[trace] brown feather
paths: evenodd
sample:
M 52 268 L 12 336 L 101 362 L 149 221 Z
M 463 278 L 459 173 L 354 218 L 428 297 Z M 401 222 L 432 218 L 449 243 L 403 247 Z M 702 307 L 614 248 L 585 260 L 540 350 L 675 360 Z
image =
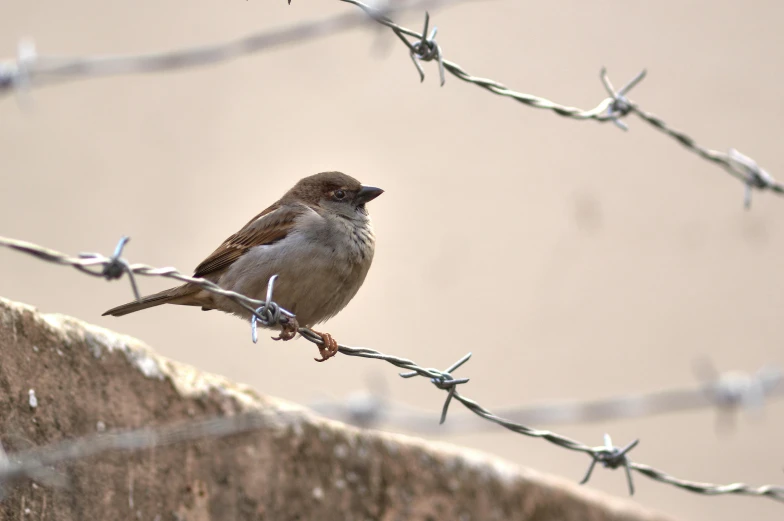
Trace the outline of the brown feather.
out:
M 138 301 L 133 301 L 116 307 L 104 312 L 102 316 L 110 315 L 113 316 L 121 316 L 141 310 L 168 303 L 188 305 L 199 305 L 196 303 L 190 304 L 189 298 L 199 291 L 199 287 L 191 287 L 187 284 L 177 287 L 168 289 L 152 295 L 147 296 Z
M 257 246 L 271 244 L 285 238 L 293 227 L 294 221 L 301 212 L 285 211 L 279 215 L 268 215 L 280 209 L 280 203 L 275 203 L 250 220 L 241 230 L 232 235 L 196 268 L 194 277 L 205 277 L 225 269 L 252 248 Z

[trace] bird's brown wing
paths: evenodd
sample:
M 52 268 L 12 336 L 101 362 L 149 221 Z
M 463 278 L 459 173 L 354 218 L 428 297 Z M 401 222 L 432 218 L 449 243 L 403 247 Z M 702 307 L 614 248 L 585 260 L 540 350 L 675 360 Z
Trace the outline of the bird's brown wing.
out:
M 231 236 L 196 268 L 194 277 L 205 277 L 225 269 L 252 248 L 256 246 L 272 244 L 286 237 L 293 227 L 295 219 L 305 211 L 304 207 L 281 206 L 278 202 L 263 211 L 246 224 L 241 230 Z

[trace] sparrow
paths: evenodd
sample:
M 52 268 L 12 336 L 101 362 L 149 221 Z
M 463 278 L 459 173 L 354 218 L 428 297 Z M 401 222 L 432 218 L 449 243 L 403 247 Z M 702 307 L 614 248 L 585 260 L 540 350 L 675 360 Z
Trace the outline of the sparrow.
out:
M 195 269 L 193 277 L 207 279 L 226 289 L 259 300 L 265 300 L 268 282 L 275 274 L 274 301 L 295 315 L 295 319 L 277 328 L 282 331 L 276 339 L 291 340 L 300 326 L 311 327 L 336 315 L 350 302 L 364 282 L 374 256 L 375 238 L 366 204 L 383 193 L 383 189 L 362 185 L 353 177 L 332 170 L 303 178 L 276 202 L 261 212 L 225 241 Z M 198 306 L 205 310 L 219 310 L 247 320 L 253 316 L 251 312 L 227 298 L 187 283 L 108 310 L 103 315 L 120 316 L 164 304 Z M 324 345 L 319 347 L 322 362 L 338 353 L 338 344 L 329 334 L 316 332 L 323 338 Z

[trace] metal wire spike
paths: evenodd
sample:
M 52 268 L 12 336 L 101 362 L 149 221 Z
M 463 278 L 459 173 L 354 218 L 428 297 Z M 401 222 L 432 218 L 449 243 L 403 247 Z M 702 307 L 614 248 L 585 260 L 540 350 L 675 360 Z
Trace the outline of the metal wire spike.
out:
M 438 377 L 432 378 L 430 381 L 439 389 L 448 391 L 447 397 L 442 408 L 439 424 L 444 424 L 449 406 L 456 392 L 456 386 L 468 382 L 470 378 L 464 378 L 456 379 L 452 377 L 451 373 L 464 364 L 471 358 L 472 354 L 470 351 L 469 353 L 453 364 L 445 371 L 431 370 L 440 373 Z M 412 372 L 400 373 L 399 376 L 406 378 L 411 378 L 420 374 L 413 370 Z
M 445 69 L 441 50 L 439 45 L 435 40 L 438 28 L 434 27 L 428 36 L 430 16 L 426 11 L 424 26 L 420 40 L 412 44 L 405 39 L 399 32 L 398 36 L 406 43 L 409 48 L 411 58 L 420 76 L 420 82 L 424 82 L 425 76 L 424 71 L 419 61 L 429 61 L 436 59 L 439 65 L 440 84 L 442 87 L 445 83 Z
M 128 262 L 121 257 L 124 247 L 131 238 L 127 236 L 123 236 L 119 241 L 111 258 L 111 262 L 104 267 L 103 274 L 108 280 L 121 277 L 123 272 L 127 273 L 129 278 L 132 289 L 137 302 L 141 302 L 142 299 L 135 279 L 135 276 Z
M 624 467 L 630 496 L 633 495 L 635 491 L 628 459 L 625 455 L 635 447 L 636 447 L 640 440 L 638 439 L 631 442 L 622 448 L 615 447 L 609 434 L 604 434 L 604 446 L 594 447 L 589 454 L 592 459 L 584 478 L 579 483 L 584 484 L 588 482 L 591 476 L 597 462 L 601 463 L 605 468 L 616 469 L 621 466 Z
M 603 67 L 600 72 L 600 78 L 607 92 L 609 97 L 613 99 L 612 103 L 607 109 L 607 116 L 613 123 L 624 131 L 628 131 L 628 126 L 618 118 L 626 116 L 632 109 L 631 105 L 625 95 L 640 82 L 648 72 L 644 69 L 618 91 L 615 90 L 608 76 L 606 67 Z
M 257 343 L 257 321 L 261 322 L 265 327 L 269 327 L 280 322 L 281 316 L 281 309 L 276 303 L 272 301 L 275 281 L 279 274 L 274 274 L 268 281 L 266 295 L 266 299 L 263 306 L 256 308 L 254 313 L 251 317 L 251 330 L 253 344 Z
M 768 189 L 775 184 L 774 179 L 751 158 L 741 153 L 735 149 L 730 149 L 728 155 L 730 161 L 735 171 L 740 173 L 745 180 L 744 203 L 745 209 L 750 209 L 751 201 L 752 189 L 755 188 L 762 190 Z
M 127 273 L 129 278 L 133 293 L 137 302 L 141 302 L 141 297 L 136 282 L 133 270 L 128 262 L 121 257 L 124 248 L 130 238 L 124 235 L 119 241 L 111 257 L 107 258 L 100 254 L 96 253 L 80 253 L 79 258 L 86 261 L 74 266 L 79 270 L 94 276 L 99 276 L 103 277 L 107 280 L 113 280 L 121 278 L 123 273 Z M 90 268 L 93 266 L 101 266 L 101 270 L 97 272 Z
M 130 239 L 128 236 L 123 236 L 118 242 L 110 259 L 110 262 L 105 265 L 102 271 L 103 275 L 109 280 L 117 279 L 121 277 L 124 271 L 124 267 L 120 260 L 124 247 Z

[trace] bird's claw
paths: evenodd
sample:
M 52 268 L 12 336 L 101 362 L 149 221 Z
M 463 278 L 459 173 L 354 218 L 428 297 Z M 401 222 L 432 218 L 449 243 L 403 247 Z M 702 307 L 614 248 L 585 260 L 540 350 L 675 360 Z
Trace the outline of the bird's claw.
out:
M 296 335 L 298 331 L 299 326 L 295 318 L 289 318 L 288 322 L 281 324 L 281 330 L 280 334 L 276 337 L 272 337 L 273 340 L 280 340 L 287 341 L 293 339 Z
M 339 346 L 337 341 L 328 333 L 324 333 L 313 331 L 322 337 L 323 345 L 317 345 L 321 358 L 314 358 L 315 361 L 319 362 L 323 362 L 332 357 L 338 352 Z

